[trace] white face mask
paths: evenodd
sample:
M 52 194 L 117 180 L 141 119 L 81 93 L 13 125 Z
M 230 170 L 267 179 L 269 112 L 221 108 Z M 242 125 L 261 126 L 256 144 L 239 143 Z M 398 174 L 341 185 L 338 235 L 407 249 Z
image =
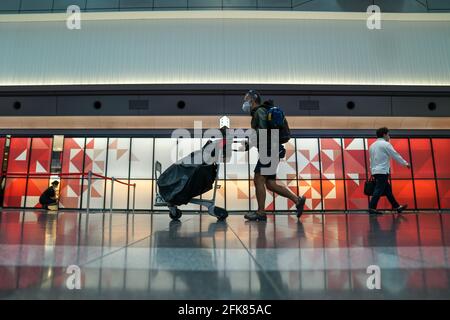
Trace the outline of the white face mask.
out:
M 242 106 L 243 113 L 244 112 L 249 114 L 251 111 L 251 103 L 249 101 L 245 101 Z

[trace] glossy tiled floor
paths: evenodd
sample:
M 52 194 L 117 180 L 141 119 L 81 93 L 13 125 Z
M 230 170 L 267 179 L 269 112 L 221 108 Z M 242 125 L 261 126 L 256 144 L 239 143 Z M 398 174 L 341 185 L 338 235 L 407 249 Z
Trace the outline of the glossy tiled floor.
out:
M 304 216 L 300 224 L 294 216 L 283 215 L 270 216 L 266 223 L 259 222 L 245 223 L 242 215 L 232 215 L 223 223 L 207 215 L 183 215 L 181 222 L 171 222 L 167 214 L 108 214 L 94 213 L 89 216 L 75 212 L 62 212 L 51 214 L 35 211 L 3 211 L 0 216 L 0 297 L 9 299 L 28 298 L 100 299 L 105 298 L 144 299 L 298 299 L 306 298 L 321 299 L 379 299 L 450 298 L 449 244 L 450 240 L 450 214 L 426 213 L 370 217 L 365 214 L 317 214 Z M 66 285 L 67 277 L 66 268 L 74 263 L 81 269 L 81 290 L 69 290 Z M 379 265 L 381 272 L 381 290 L 368 290 L 366 283 L 370 275 L 365 272 L 369 265 Z

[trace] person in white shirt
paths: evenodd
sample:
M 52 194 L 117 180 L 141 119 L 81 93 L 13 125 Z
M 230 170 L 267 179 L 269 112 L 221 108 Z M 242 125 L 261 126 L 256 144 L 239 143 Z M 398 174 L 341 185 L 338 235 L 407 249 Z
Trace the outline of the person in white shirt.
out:
M 371 175 L 375 178 L 376 184 L 374 192 L 369 204 L 369 213 L 374 214 L 382 214 L 382 212 L 376 210 L 378 202 L 381 196 L 385 195 L 388 199 L 394 209 L 399 213 L 406 209 L 408 205 L 399 205 L 392 192 L 391 184 L 389 184 L 390 164 L 391 157 L 399 163 L 409 168 L 410 168 L 410 164 L 405 160 L 402 157 L 393 147 L 389 142 L 390 141 L 389 128 L 384 127 L 377 130 L 376 134 L 377 136 L 377 141 L 372 144 L 369 150 L 370 156 L 370 161 Z

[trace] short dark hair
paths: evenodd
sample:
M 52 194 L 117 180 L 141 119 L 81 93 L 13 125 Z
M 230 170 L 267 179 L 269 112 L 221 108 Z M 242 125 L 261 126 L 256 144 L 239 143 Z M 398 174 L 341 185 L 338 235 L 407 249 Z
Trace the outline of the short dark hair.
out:
M 251 96 L 253 100 L 256 104 L 261 104 L 261 95 L 255 90 L 250 90 L 246 93 Z
M 376 134 L 377 138 L 381 138 L 385 135 L 389 133 L 389 129 L 386 127 L 381 127 L 383 128 L 379 128 L 376 132 Z
M 264 100 L 263 105 L 270 107 L 273 107 L 274 105 L 274 101 L 271 99 L 265 101 Z
M 57 185 L 55 186 L 59 185 L 59 181 L 55 180 L 52 182 L 52 185 Z

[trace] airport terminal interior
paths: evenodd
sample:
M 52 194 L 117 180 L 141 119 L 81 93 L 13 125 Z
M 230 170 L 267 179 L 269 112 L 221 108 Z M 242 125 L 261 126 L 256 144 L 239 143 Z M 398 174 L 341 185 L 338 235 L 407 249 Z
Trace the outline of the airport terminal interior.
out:
M 0 163 L 0 299 L 262 299 L 446 299 L 450 298 L 450 1 L 442 0 L 80 0 L 4 0 L 0 2 Z M 161 202 L 158 181 L 162 172 L 204 146 L 209 140 L 205 133 L 226 123 L 229 129 L 246 130 L 251 127 L 251 116 L 243 112 L 244 95 L 252 88 L 266 101 L 270 100 L 284 111 L 291 131 L 284 158 L 279 162 L 276 179 L 296 195 L 306 197 L 303 216 L 296 218 L 296 203 L 269 190 L 264 203 L 268 221 L 246 221 L 244 215 L 258 210 L 253 171 L 258 159 L 258 149 L 233 150 L 226 161 L 219 161 L 213 185 L 191 202 L 176 209 Z M 392 147 L 411 165 L 407 168 L 392 160 L 389 181 L 398 202 L 409 207 L 399 214 L 384 196 L 377 205 L 382 214 L 368 214 L 370 197 L 363 190 L 371 178 L 370 147 L 377 141 L 376 129 L 389 127 Z M 44 209 L 39 198 L 57 180 L 57 204 Z M 222 208 L 229 216 L 215 216 L 211 208 Z M 233 146 L 249 141 L 236 135 Z

